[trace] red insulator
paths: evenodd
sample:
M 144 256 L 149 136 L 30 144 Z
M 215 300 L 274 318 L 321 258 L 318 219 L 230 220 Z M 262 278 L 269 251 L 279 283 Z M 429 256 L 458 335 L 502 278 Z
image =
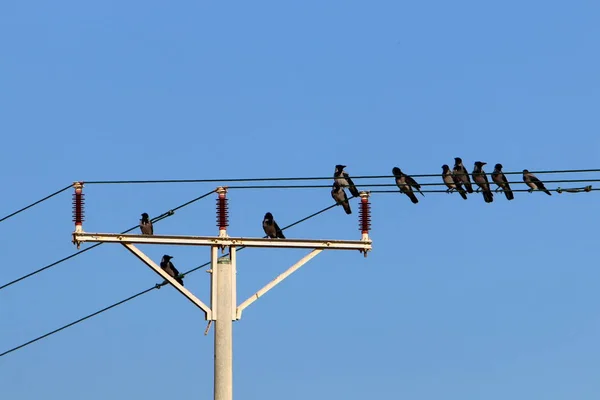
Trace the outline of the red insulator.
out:
M 361 200 L 359 212 L 359 230 L 361 230 L 363 234 L 368 234 L 371 227 L 370 204 L 367 197 L 362 197 Z
M 217 200 L 217 225 L 220 230 L 225 230 L 228 225 L 228 200 L 225 196 L 225 193 L 219 193 L 219 196 Z
M 85 204 L 84 195 L 82 192 L 82 187 L 76 187 L 75 192 L 73 195 L 73 208 L 72 206 L 73 214 L 73 222 L 75 222 L 75 225 L 81 225 L 84 220 L 84 202 Z

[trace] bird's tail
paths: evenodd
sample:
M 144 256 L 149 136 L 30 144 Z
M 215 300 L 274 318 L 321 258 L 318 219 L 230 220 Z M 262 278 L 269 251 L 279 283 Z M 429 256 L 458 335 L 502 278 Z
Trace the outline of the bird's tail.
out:
M 464 185 L 468 193 L 473 193 L 473 191 L 472 186 L 470 182 L 464 182 Z
M 347 215 L 352 213 L 350 205 L 348 201 L 346 201 L 342 203 L 342 205 Z
M 421 190 L 419 186 L 417 189 L 420 194 L 424 197 L 424 195 Z
M 548 195 L 551 195 L 551 192 L 549 190 L 545 189 L 542 190 Z
M 418 202 L 418 200 L 413 192 L 408 192 L 405 194 L 407 194 L 410 199 L 411 199 L 412 203 L 417 204 Z
M 507 191 L 505 188 L 504 192 L 507 199 L 508 200 L 512 200 L 514 199 L 514 195 L 512 191 L 513 190 L 508 189 Z
M 180 285 L 184 286 L 183 279 L 179 276 L 178 275 L 175 279 Z
M 483 193 L 483 195 L 485 202 L 489 203 L 493 202 L 493 193 L 489 190 L 484 190 Z
M 467 195 L 464 189 L 462 188 L 458 188 L 458 190 L 460 194 L 463 199 L 467 200 Z
M 276 238 L 277 237 L 283 239 L 285 239 L 285 237 L 282 231 L 280 230 L 278 231 L 277 232 Z
M 352 186 L 349 186 L 349 190 L 352 195 L 352 196 L 356 197 L 360 197 L 360 195 L 358 190 L 354 185 L 350 185 Z

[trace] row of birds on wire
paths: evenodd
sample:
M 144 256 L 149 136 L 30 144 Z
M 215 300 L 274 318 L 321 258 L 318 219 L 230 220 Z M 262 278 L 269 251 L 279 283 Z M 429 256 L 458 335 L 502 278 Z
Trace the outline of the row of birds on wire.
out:
M 467 193 L 474 193 L 473 186 L 469 174 L 460 157 L 456 157 L 452 171 L 447 164 L 442 165 L 442 179 L 447 188 L 446 193 L 458 192 L 463 199 L 467 200 Z M 351 214 L 352 212 L 345 189 L 347 187 L 353 197 L 360 197 L 359 191 L 349 175 L 344 169 L 348 166 L 339 164 L 335 168 L 331 196 L 337 204 L 342 206 L 346 214 Z M 420 185 L 410 176 L 402 172 L 400 168 L 394 167 L 392 171 L 397 185 L 401 193 L 405 193 L 414 205 L 419 202 L 414 190 L 419 192 L 423 196 Z M 474 192 L 481 192 L 485 202 L 489 203 L 493 202 L 493 194 L 486 174 L 483 169 L 486 162 L 476 161 L 471 175 L 475 184 L 479 187 Z M 508 200 L 514 200 L 514 194 L 506 177 L 502 171 L 503 165 L 498 163 L 491 174 L 492 181 L 499 187 L 494 192 L 502 191 Z M 271 212 L 266 212 L 262 223 L 263 229 L 268 238 L 275 239 L 286 239 Z M 522 178 L 524 183 L 530 188 L 528 192 L 539 191 L 551 196 L 551 193 L 535 175 L 524 168 Z M 172 256 L 164 255 L 159 266 L 180 284 L 183 285 L 183 277 L 171 262 Z M 153 225 L 147 213 L 143 213 L 139 225 L 142 235 L 153 235 Z
M 473 186 L 469 174 L 460 157 L 456 157 L 452 171 L 447 164 L 442 165 L 442 179 L 447 188 L 446 193 L 458 192 L 463 199 L 467 200 L 467 193 L 474 193 Z M 359 192 L 348 173 L 344 170 L 346 165 L 335 165 L 334 180 L 331 195 L 335 201 L 342 205 L 347 214 L 351 214 L 351 209 L 344 188 L 348 188 L 353 197 L 359 197 Z M 420 185 L 410 176 L 402 172 L 400 168 L 394 167 L 392 172 L 400 192 L 406 194 L 413 204 L 417 204 L 419 200 L 415 194 L 415 190 L 424 196 Z M 485 202 L 489 203 L 493 202 L 493 194 L 487 175 L 483 169 L 487 162 L 475 161 L 472 173 L 473 182 L 479 187 L 474 192 L 481 192 Z M 498 163 L 491 174 L 492 181 L 499 187 L 494 192 L 502 191 L 508 200 L 514 200 L 514 194 L 506 177 L 502 170 L 502 164 Z M 536 190 L 551 195 L 551 193 L 537 177 L 524 168 L 522 177 L 523 181 L 529 188 L 530 193 Z

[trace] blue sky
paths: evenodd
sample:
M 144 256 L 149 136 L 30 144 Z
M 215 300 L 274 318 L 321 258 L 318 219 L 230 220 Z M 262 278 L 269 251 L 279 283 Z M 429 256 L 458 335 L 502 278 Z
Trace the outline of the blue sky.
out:
M 387 175 L 395 165 L 409 174 L 441 173 L 441 167 L 460 155 L 470 171 L 475 160 L 504 164 L 505 171 L 595 168 L 600 167 L 598 20 L 600 4 L 592 1 L 509 1 L 492 5 L 477 1 L 375 2 L 306 0 L 301 2 L 254 1 L 219 4 L 203 1 L 6 2 L 0 6 L 0 127 L 3 139 L 1 176 L 4 186 L 0 212 L 3 216 L 76 180 L 327 176 L 341 162 L 351 175 Z M 510 203 L 500 194 L 488 205 L 477 194 L 464 201 L 456 195 L 428 194 L 415 206 L 399 193 L 372 195 L 374 251 L 365 259 L 356 252 L 324 252 L 249 308 L 234 326 L 234 395 L 236 399 L 376 398 L 447 399 L 595 399 L 599 390 L 600 356 L 595 227 L 592 220 L 598 193 L 574 195 L 517 193 Z M 212 397 L 213 335 L 203 336 L 206 323 L 198 309 L 167 286 L 0 359 L 0 383 L 4 397 L 12 399 L 201 398 Z M 161 279 L 120 246 L 106 244 L 0 292 L 0 352 L 154 285 Z M 0 285 L 73 253 L 70 190 L 0 224 L 3 259 Z M 136 224 L 142 211 L 155 216 L 215 188 L 215 184 L 175 184 L 167 185 L 86 185 L 86 232 L 119 232 Z M 262 236 L 261 219 L 270 210 L 284 226 L 331 204 L 329 189 L 230 190 L 230 235 Z M 307 251 L 248 249 L 238 255 L 238 298 L 240 302 L 304 255 Z M 349 217 L 338 207 L 286 231 L 288 237 L 359 239 L 356 199 Z M 156 233 L 215 235 L 214 194 L 156 224 Z M 139 246 L 157 261 L 166 252 L 182 272 L 210 260 L 208 248 Z M 209 275 L 201 271 L 186 277 L 186 287 L 208 302 Z

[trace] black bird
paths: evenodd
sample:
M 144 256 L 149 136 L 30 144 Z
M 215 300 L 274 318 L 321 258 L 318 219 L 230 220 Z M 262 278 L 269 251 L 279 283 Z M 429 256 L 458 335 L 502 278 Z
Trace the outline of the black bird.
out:
M 540 190 L 544 192 L 548 195 L 551 195 L 551 192 L 546 189 L 543 182 L 539 180 L 536 176 L 531 173 L 526 169 L 524 169 L 523 172 L 523 180 L 530 188 L 529 192 L 531 193 L 534 190 Z
M 481 189 L 485 202 L 489 203 L 493 202 L 493 194 L 490 187 L 486 173 L 484 172 L 482 168 L 487 163 L 478 161 L 474 163 L 474 169 L 472 173 L 473 180 Z
M 277 238 L 286 239 L 276 222 L 273 218 L 273 215 L 269 212 L 267 212 L 264 217 L 263 224 L 263 228 L 268 237 L 273 239 Z
M 493 182 L 499 187 L 496 189 L 496 193 L 500 188 L 505 194 L 508 201 L 514 199 L 514 195 L 511 189 L 508 181 L 506 177 L 502 171 L 503 166 L 499 163 L 495 165 L 495 169 L 491 175 Z
M 411 199 L 412 203 L 417 204 L 418 200 L 415 195 L 412 188 L 413 187 L 416 189 L 424 196 L 420 189 L 420 185 L 411 177 L 403 173 L 398 167 L 394 167 L 392 172 L 395 177 L 395 181 L 401 192 L 404 193 Z
M 455 164 L 453 169 L 453 173 L 464 185 L 468 193 L 473 193 L 472 185 L 470 179 L 469 175 L 466 169 L 462 163 L 462 159 L 459 157 L 455 157 Z
M 142 235 L 153 235 L 153 225 L 151 221 L 150 222 L 149 217 L 147 213 L 143 213 L 144 214 L 141 214 L 142 218 L 139 225 Z
M 344 171 L 345 165 L 335 165 L 334 180 L 342 187 L 348 187 L 350 192 L 355 198 L 360 196 L 359 192 L 351 179 L 348 174 Z
M 442 167 L 443 172 L 442 175 L 444 182 L 448 188 L 447 192 L 450 193 L 456 190 L 460 193 L 461 197 L 466 200 L 467 196 L 466 192 L 462 186 L 461 181 L 453 174 L 448 165 L 444 164 Z
M 170 260 L 174 257 L 168 255 L 164 255 L 161 261 L 160 266 L 165 272 L 176 280 L 179 284 L 183 286 L 183 281 L 181 277 L 179 276 L 179 272 L 175 267 Z
M 339 185 L 337 181 L 334 181 L 333 187 L 331 191 L 331 196 L 337 203 L 342 205 L 347 215 L 352 213 L 351 209 L 346 193 L 343 188 Z

